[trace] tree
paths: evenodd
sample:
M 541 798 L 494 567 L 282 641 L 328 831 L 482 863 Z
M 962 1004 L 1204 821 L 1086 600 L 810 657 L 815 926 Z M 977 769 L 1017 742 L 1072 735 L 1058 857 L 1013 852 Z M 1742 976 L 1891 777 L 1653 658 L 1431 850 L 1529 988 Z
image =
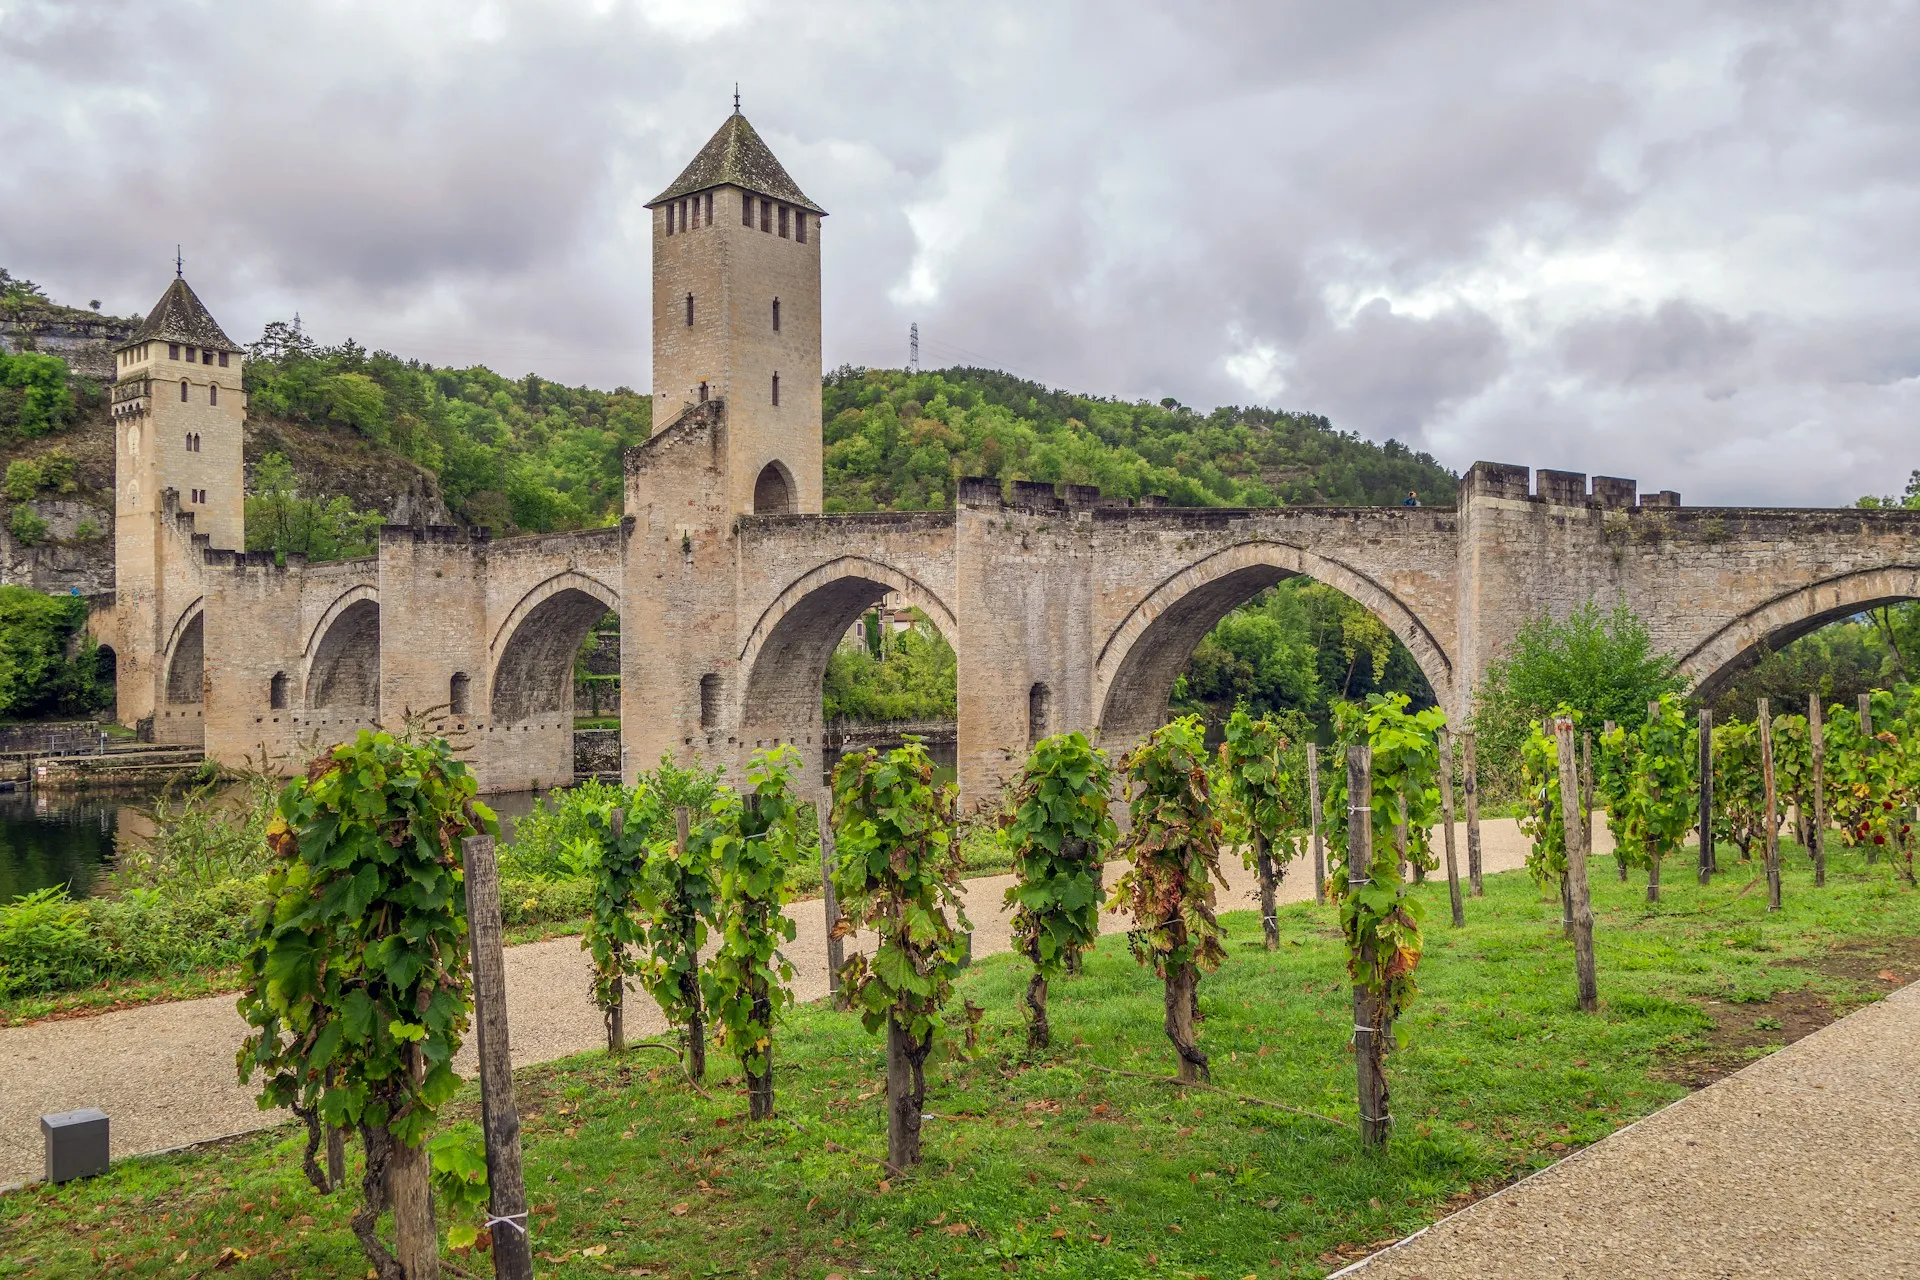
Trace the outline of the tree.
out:
M 1112 775 L 1107 756 L 1078 731 L 1042 739 L 1033 749 L 1014 787 L 1013 807 L 1005 822 L 1013 848 L 1015 883 L 1006 890 L 1005 901 L 1016 908 L 1011 923 L 1015 946 L 1035 967 L 1026 992 L 1030 1050 L 1043 1050 L 1051 1043 L 1047 1004 L 1049 982 L 1060 976 L 1071 957 L 1098 940 L 1101 868 L 1116 831 L 1109 809 Z
M 832 876 L 842 915 L 835 927 L 836 936 L 870 930 L 877 938 L 871 959 L 862 951 L 849 958 L 841 972 L 842 987 L 870 1033 L 885 1028 L 887 1044 L 888 1165 L 901 1172 L 921 1161 L 920 1128 L 925 1096 L 924 1064 L 946 1023 L 942 1012 L 959 969 L 959 930 L 971 930 L 959 902 L 960 865 L 953 839 L 955 794 L 952 786 L 935 784 L 933 764 L 920 739 L 909 737 L 903 746 L 883 754 L 876 750 L 849 753 L 836 766 L 832 777 L 833 815 L 838 854 Z
M 591 834 L 584 860 L 593 887 L 590 911 L 580 948 L 589 952 L 593 967 L 592 998 L 602 1012 L 609 1052 L 624 1052 L 624 993 L 636 967 L 633 952 L 642 935 L 637 913 L 646 877 L 647 845 L 653 833 L 647 824 L 654 812 L 634 807 L 623 811 L 620 822 L 613 819 L 614 803 L 589 809 L 583 816 Z
M 1632 735 L 1621 725 L 1603 737 L 1603 753 L 1631 758 L 1624 779 L 1610 825 L 1629 862 L 1648 869 L 1647 901 L 1658 902 L 1661 860 L 1679 847 L 1693 824 L 1697 785 L 1694 763 L 1698 753 L 1697 732 L 1690 731 L 1680 700 L 1671 694 L 1659 697 L 1656 715 L 1643 713 L 1641 726 Z
M 1560 621 L 1544 614 L 1523 624 L 1505 653 L 1491 665 L 1475 691 L 1474 721 L 1485 790 L 1517 792 L 1517 767 L 1524 744 L 1539 721 L 1561 707 L 1577 708 L 1586 722 L 1638 723 L 1650 701 L 1686 688 L 1672 656 L 1655 651 L 1646 624 L 1623 603 L 1606 613 L 1591 599 Z
M 93 714 L 111 702 L 112 686 L 102 678 L 98 644 L 83 631 L 88 615 L 87 601 L 77 596 L 52 596 L 17 585 L 0 585 L 0 717 L 16 719 Z
M 303 497 L 298 493 L 293 468 L 284 455 L 270 451 L 254 465 L 251 491 L 245 500 L 245 520 L 248 549 L 272 551 L 280 564 L 295 553 L 315 562 L 343 559 L 376 554 L 383 517 L 378 511 L 358 511 L 344 495 L 327 500 Z
M 1123 765 L 1128 780 L 1130 826 L 1118 847 L 1132 864 L 1116 884 L 1109 909 L 1125 904 L 1136 922 L 1128 941 L 1136 960 L 1152 969 L 1164 984 L 1165 1031 L 1179 1059 L 1178 1078 L 1191 1084 L 1209 1079 L 1209 1059 L 1197 1046 L 1194 1024 L 1198 1014 L 1198 984 L 1202 974 L 1216 970 L 1225 957 L 1214 907 L 1222 827 L 1210 795 L 1203 729 L 1197 717 L 1182 717 L 1158 728 L 1126 756 Z
M 251 1029 L 237 1056 L 240 1081 L 261 1075 L 260 1106 L 291 1108 L 309 1127 L 304 1168 L 317 1187 L 328 1189 L 314 1159 L 322 1126 L 358 1128 L 366 1155 L 362 1202 L 351 1225 L 380 1280 L 420 1280 L 438 1273 L 426 1147 L 441 1108 L 460 1087 L 452 1065 L 469 1022 L 472 995 L 459 841 L 471 832 L 496 830 L 493 814 L 474 799 L 476 782 L 442 739 L 417 744 L 362 730 L 355 742 L 334 747 L 282 792 L 266 839 L 278 863 L 267 879 L 268 897 L 255 916 L 240 1011 Z M 377 1236 L 378 1219 L 390 1206 L 394 1211 L 397 1258 Z
M 0 437 L 29 440 L 62 429 L 74 421 L 78 411 L 66 362 L 58 357 L 28 352 L 13 354 L 0 351 Z
M 793 941 L 797 926 L 782 910 L 793 897 L 793 875 L 803 861 L 800 812 L 790 780 L 803 763 L 791 745 L 753 753 L 746 772 L 754 790 L 725 807 L 713 845 L 720 902 L 720 942 L 702 977 L 706 998 L 727 1048 L 740 1060 L 747 1082 L 750 1118 L 767 1119 L 774 1114 L 772 1060 L 775 1019 L 791 1001 L 792 966 L 778 952 L 779 945 Z

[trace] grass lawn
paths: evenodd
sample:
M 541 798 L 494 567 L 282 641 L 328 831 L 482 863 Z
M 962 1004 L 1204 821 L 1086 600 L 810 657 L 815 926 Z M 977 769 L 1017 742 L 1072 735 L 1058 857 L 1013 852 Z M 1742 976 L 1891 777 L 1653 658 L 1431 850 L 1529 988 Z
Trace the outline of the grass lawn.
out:
M 1331 908 L 1283 908 L 1279 951 L 1261 951 L 1253 913 L 1229 915 L 1229 963 L 1203 982 L 1201 1039 L 1221 1093 L 1111 1072 L 1170 1072 L 1158 987 L 1114 937 L 1052 999 L 1056 1052 L 1028 1062 L 1016 1003 L 1025 972 L 1012 956 L 987 958 L 965 975 L 960 992 L 987 1009 L 974 1057 L 930 1062 L 925 1166 L 909 1177 L 884 1179 L 881 1045 L 851 1017 L 812 1005 L 793 1014 L 776 1041 L 779 1120 L 750 1127 L 737 1073 L 716 1072 L 706 1097 L 686 1086 L 662 1053 L 590 1054 L 518 1073 L 538 1270 L 543 1277 L 1167 1276 L 1318 1276 L 1683 1095 L 1688 1088 L 1889 990 L 1919 965 L 1920 897 L 1848 853 L 1833 857 L 1827 890 L 1814 892 L 1803 856 L 1787 854 L 1785 912 L 1770 918 L 1750 867 L 1736 865 L 1703 890 L 1677 858 L 1657 908 L 1604 864 L 1594 867 L 1601 1014 L 1575 1011 L 1571 947 L 1560 935 L 1558 902 L 1517 873 L 1490 877 L 1463 930 L 1448 927 L 1444 883 L 1422 887 L 1429 937 L 1416 1004 L 1401 1024 L 1410 1041 L 1388 1058 L 1395 1136 L 1384 1155 L 1362 1154 L 1355 1133 L 1349 990 Z M 298 1172 L 298 1141 L 284 1128 L 171 1156 L 126 1160 L 100 1179 L 0 1196 L 0 1276 L 359 1277 L 367 1268 L 345 1224 L 351 1196 L 318 1197 Z M 492 1275 L 484 1252 L 449 1256 L 466 1274 Z M 1345 1124 L 1278 1111 L 1237 1095 L 1322 1113 Z

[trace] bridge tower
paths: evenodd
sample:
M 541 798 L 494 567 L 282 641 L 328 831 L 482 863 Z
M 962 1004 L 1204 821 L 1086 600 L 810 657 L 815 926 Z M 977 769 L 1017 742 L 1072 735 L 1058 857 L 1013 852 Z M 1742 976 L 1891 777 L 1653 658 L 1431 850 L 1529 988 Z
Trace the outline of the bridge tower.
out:
M 176 278 L 132 336 L 115 350 L 116 378 L 111 395 L 116 434 L 115 608 L 112 635 L 117 666 L 117 720 L 130 726 L 152 716 L 158 740 L 199 742 L 202 731 L 204 624 L 199 609 L 204 548 L 242 549 L 244 512 L 242 349 L 229 339 L 178 271 Z
M 646 206 L 653 212 L 653 422 L 656 433 L 693 406 L 713 400 L 724 401 L 727 495 L 730 514 L 818 514 L 823 502 L 820 282 L 821 209 L 804 195 L 737 107 L 674 182 Z

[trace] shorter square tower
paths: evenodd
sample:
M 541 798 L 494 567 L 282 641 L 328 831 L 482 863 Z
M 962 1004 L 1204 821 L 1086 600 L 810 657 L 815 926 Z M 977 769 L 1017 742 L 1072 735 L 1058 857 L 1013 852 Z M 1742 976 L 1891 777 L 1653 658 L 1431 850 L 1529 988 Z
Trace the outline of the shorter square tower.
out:
M 731 512 L 819 514 L 823 501 L 820 284 L 822 210 L 804 195 L 737 108 L 683 172 L 649 207 L 653 213 L 653 424 L 660 431 L 691 406 L 713 399 L 724 400 Z

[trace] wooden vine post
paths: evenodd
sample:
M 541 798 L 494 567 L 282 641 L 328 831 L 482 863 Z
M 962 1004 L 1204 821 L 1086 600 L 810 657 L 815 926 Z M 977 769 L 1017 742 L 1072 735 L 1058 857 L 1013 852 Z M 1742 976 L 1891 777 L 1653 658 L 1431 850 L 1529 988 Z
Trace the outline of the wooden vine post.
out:
M 1872 752 L 1875 747 L 1870 693 L 1860 693 L 1857 698 L 1859 729 L 1861 740 L 1861 752 L 1863 757 Z M 1878 845 L 1868 840 L 1865 845 L 1865 860 L 1869 866 L 1878 862 Z
M 530 1226 L 522 1163 L 519 1119 L 513 1091 L 498 875 L 492 836 L 478 835 L 462 841 L 473 968 L 476 1040 L 489 1195 L 491 1253 L 496 1280 L 531 1280 L 533 1274 Z
M 1326 878 L 1327 874 L 1321 818 L 1320 774 L 1317 743 L 1307 742 L 1306 747 L 1310 818 L 1310 834 L 1313 862 L 1315 904 L 1325 905 L 1326 900 Z
M 1628 879 L 1628 847 L 1624 840 L 1616 837 L 1614 844 L 1614 855 L 1619 881 L 1624 884 Z M 1615 722 L 1607 719 L 1603 724 L 1603 741 L 1611 743 L 1614 739 Z M 1570 909 L 1568 919 L 1570 926 Z M 1590 824 L 1587 829 L 1591 830 Z
M 1659 845 L 1649 823 L 1646 841 L 1649 866 L 1646 899 L 1650 903 L 1659 902 L 1660 876 L 1662 859 Z M 1661 800 L 1659 783 L 1652 775 L 1647 776 L 1648 810 L 1658 806 Z M 1656 699 L 1648 702 L 1648 721 L 1651 726 L 1661 719 L 1661 703 Z
M 1454 826 L 1454 808 L 1452 736 L 1449 730 L 1443 727 L 1438 731 L 1437 741 L 1446 869 L 1453 927 L 1463 927 L 1465 923 L 1461 888 L 1457 865 Z
M 1713 816 L 1713 754 L 1712 735 L 1713 713 L 1710 707 L 1702 706 L 1698 714 L 1698 797 L 1699 815 L 1697 824 L 1699 839 L 1698 862 L 1698 881 L 1703 886 L 1709 884 L 1716 867 Z M 1817 704 L 1817 694 L 1810 699 Z
M 1781 882 L 1777 825 L 1778 803 L 1774 762 L 1770 700 L 1762 697 L 1758 702 L 1757 723 L 1764 798 L 1763 833 L 1765 856 L 1765 871 L 1768 887 L 1768 910 L 1773 913 L 1781 910 Z
M 1808 842 L 1814 868 L 1814 884 L 1816 888 L 1826 887 L 1826 829 L 1827 825 L 1824 770 L 1825 759 L 1823 713 L 1819 695 L 1815 692 L 1808 695 L 1808 718 L 1810 749 L 1810 770 L 1813 811 L 1808 830 Z
M 1356 978 L 1353 988 L 1353 1012 L 1358 1104 L 1363 1144 L 1368 1147 L 1382 1147 L 1388 1139 L 1391 1122 L 1390 1105 L 1384 1070 L 1384 1034 L 1381 1003 L 1365 981 Z M 1348 894 L 1362 894 L 1369 888 L 1372 860 L 1372 826 L 1371 749 L 1363 744 L 1347 748 L 1347 838 Z
M 1581 796 L 1584 814 L 1584 830 L 1585 848 L 1592 849 L 1593 833 L 1595 786 L 1592 756 L 1592 736 L 1590 731 L 1582 730 L 1580 745 L 1580 772 Z
M 1469 730 L 1462 733 L 1463 765 L 1462 783 L 1464 795 L 1468 874 L 1472 897 L 1484 897 L 1481 838 L 1477 794 L 1476 732 Z
M 837 894 L 833 886 L 832 870 L 835 860 L 835 840 L 829 805 L 818 806 L 821 861 L 822 899 L 825 922 L 829 998 L 834 1007 L 841 1007 L 840 989 L 841 985 L 840 972 L 845 963 L 844 936 L 836 929 L 840 916 Z
M 1571 902 L 1579 1008 L 1584 1012 L 1597 1012 L 1598 1003 L 1593 934 L 1594 921 L 1588 883 L 1584 828 L 1579 811 L 1579 793 L 1574 762 L 1573 721 L 1562 715 L 1554 723 L 1563 819 L 1567 885 Z
M 689 1076 L 696 1083 L 704 1080 L 706 1059 L 706 1030 L 696 968 L 680 975 L 684 996 L 687 1001 L 686 1071 Z M 676 859 L 684 859 L 690 843 L 690 810 L 685 804 L 674 808 Z
M 625 982 L 623 977 L 615 982 L 609 995 L 609 1005 L 606 1011 L 606 1027 L 609 1052 L 624 1053 L 626 1047 L 624 1025 L 624 1006 Z M 609 814 L 608 825 L 613 841 L 617 844 L 623 840 L 625 833 L 625 812 L 616 808 Z

